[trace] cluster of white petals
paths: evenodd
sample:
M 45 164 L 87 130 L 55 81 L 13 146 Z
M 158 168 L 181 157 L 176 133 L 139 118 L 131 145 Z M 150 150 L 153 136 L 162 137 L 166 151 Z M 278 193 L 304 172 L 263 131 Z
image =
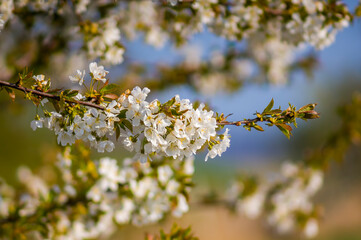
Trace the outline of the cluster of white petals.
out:
M 254 65 L 249 59 L 241 59 L 234 57 L 231 59 L 227 54 L 220 51 L 213 51 L 209 60 L 203 61 L 202 60 L 203 49 L 199 46 L 190 44 L 182 48 L 182 53 L 184 60 L 180 65 L 184 70 L 186 72 L 194 72 L 196 73 L 191 75 L 191 81 L 195 88 L 201 93 L 206 96 L 210 96 L 220 92 L 230 90 L 229 87 L 236 85 L 251 79 L 255 70 Z M 206 68 L 208 71 L 201 71 Z
M 130 224 L 138 226 L 154 223 L 159 221 L 165 217 L 170 213 L 176 217 L 180 217 L 189 210 L 188 201 L 188 195 L 191 189 L 190 185 L 191 179 L 194 171 L 193 158 L 187 158 L 182 161 L 171 160 L 163 161 L 155 161 L 156 163 L 139 164 L 138 162 L 131 159 L 125 159 L 121 165 L 114 159 L 105 157 L 95 162 L 98 175 L 96 182 L 87 192 L 86 197 L 90 202 L 86 206 L 87 216 L 76 219 L 70 219 L 68 214 L 64 213 L 58 213 L 59 218 L 52 232 L 56 233 L 56 239 L 81 239 L 96 238 L 102 236 L 111 234 L 115 228 L 115 224 L 120 225 Z M 78 169 L 75 177 L 71 169 L 72 164 L 69 153 L 60 156 L 60 161 L 59 165 L 63 175 L 64 180 L 68 189 L 64 189 L 69 197 L 73 197 L 78 194 L 74 188 L 76 179 L 80 177 L 81 181 L 87 182 L 86 173 Z
M 287 83 L 289 76 L 289 69 L 291 65 L 295 62 L 295 56 L 298 50 L 299 50 L 303 47 L 296 47 L 288 43 L 277 38 L 268 38 L 262 34 L 253 34 L 249 40 L 249 46 L 248 50 L 247 50 L 257 64 L 264 71 L 263 75 L 261 70 L 261 73 L 257 78 L 257 80 L 262 81 L 266 77 L 271 83 L 278 84 L 283 84 Z
M 122 31 L 128 39 L 134 39 L 137 35 L 137 29 L 146 29 L 144 38 L 145 42 L 157 48 L 163 47 L 166 42 L 169 38 L 169 34 L 163 30 L 159 24 L 159 14 L 160 9 L 157 9 L 156 4 L 150 1 L 141 1 L 137 2 L 133 1 L 128 4 L 127 8 L 120 9 L 121 12 L 116 14 L 119 16 L 121 24 L 120 27 Z
M 203 31 L 207 26 L 207 30 L 231 40 L 249 39 L 254 34 L 262 34 L 294 46 L 304 43 L 309 44 L 319 49 L 329 46 L 334 40 L 336 34 L 339 30 L 348 26 L 351 20 L 348 15 L 343 16 L 339 15 L 330 21 L 326 8 L 326 4 L 322 1 L 308 0 L 298 0 L 292 1 L 293 9 L 298 9 L 292 14 L 288 13 L 287 5 L 282 1 L 270 1 L 266 4 L 270 7 L 261 7 L 257 4 L 241 0 L 228 1 L 226 4 L 220 3 L 216 0 L 202 0 L 200 1 L 195 1 L 182 10 L 177 9 L 177 18 L 165 20 L 169 9 L 153 2 L 132 2 L 126 7 L 120 9 L 120 18 L 122 23 L 121 28 L 127 37 L 134 38 L 139 30 L 144 32 L 146 42 L 157 47 L 163 46 L 167 39 L 172 38 L 171 34 L 178 36 L 182 39 L 186 39 L 193 34 Z M 337 7 L 342 8 L 347 12 L 347 7 L 341 3 L 337 3 Z M 268 21 L 263 21 L 268 14 L 269 17 Z M 306 16 L 301 17 L 300 12 Z M 288 14 L 282 14 L 283 11 Z
M 97 28 L 97 33 L 85 33 L 86 38 L 85 39 L 87 49 L 90 59 L 94 59 L 99 58 L 106 64 L 113 65 L 119 64 L 123 62 L 123 58 L 124 50 L 123 46 L 119 42 L 121 38 L 120 31 L 116 24 L 118 24 L 114 17 L 111 17 L 104 19 L 98 23 Z
M 4 15 L 0 14 L 0 33 L 3 28 L 4 28 L 5 22 L 3 18 L 3 16 Z
M 0 32 L 4 27 L 5 23 L 10 19 L 12 18 L 12 12 L 14 8 L 14 4 L 13 0 L 4 0 L 0 2 Z
M 189 210 L 187 198 L 184 194 L 189 192 L 190 188 L 185 185 L 184 179 L 180 178 L 182 176 L 191 177 L 193 170 L 188 167 L 193 164 L 193 158 L 187 158 L 182 162 L 178 162 L 178 164 L 164 164 L 151 167 L 150 163 L 144 164 L 134 164 L 134 159 L 125 159 L 121 168 L 118 168 L 116 160 L 108 158 L 102 158 L 99 162 L 98 172 L 100 177 L 96 184 L 89 190 L 87 197 L 95 203 L 102 203 L 102 207 L 106 205 L 105 209 L 109 209 L 109 212 L 113 214 L 114 221 L 119 224 L 126 224 L 130 223 L 137 226 L 154 223 L 164 218 L 167 213 L 171 212 L 174 216 L 179 217 Z M 123 196 L 118 194 L 125 191 L 128 193 Z
M 224 134 L 218 135 L 216 131 L 218 127 L 214 112 L 205 110 L 205 106 L 201 104 L 195 109 L 189 99 L 181 99 L 178 95 L 163 105 L 157 99 L 150 102 L 145 101 L 150 90 L 146 88 L 135 87 L 130 93 L 121 95 L 118 99 L 107 104 L 103 104 L 104 110 L 91 107 L 84 107 L 83 115 L 77 114 L 72 120 L 67 113 L 52 112 L 41 118 L 37 117 L 31 124 L 32 129 L 45 127 L 54 131 L 57 136 L 58 143 L 63 146 L 71 145 L 80 139 L 88 143 L 99 152 L 113 152 L 115 137 L 128 151 L 135 152 L 136 157 L 144 163 L 154 155 L 171 157 L 181 159 L 192 156 L 206 144 L 210 147 L 206 158 L 220 156 L 230 145 L 228 130 Z M 96 81 L 106 81 L 105 77 L 108 72 L 104 70 L 103 66 L 99 66 L 95 63 L 90 63 L 91 78 Z M 84 80 L 84 71 L 78 71 L 77 76 L 69 78 L 73 81 L 78 81 L 80 85 Z
M 268 213 L 267 220 L 271 226 L 275 226 L 280 233 L 286 233 L 292 231 L 297 225 L 296 213 L 301 212 L 307 215 L 311 215 L 308 221 L 314 222 L 318 223 L 316 219 L 312 218 L 312 214 L 314 210 L 314 206 L 310 199 L 316 194 L 323 184 L 323 172 L 319 170 L 315 170 L 311 168 L 303 169 L 294 164 L 285 162 L 282 167 L 282 173 L 285 178 L 285 186 L 274 193 L 272 195 L 270 200 L 273 207 L 272 211 Z M 309 229 L 307 222 L 304 228 L 304 234 L 308 237 L 314 237 L 319 232 Z
M 311 200 L 321 187 L 323 182 L 323 172 L 309 167 L 302 167 L 289 162 L 282 164 L 281 172 L 282 176 L 281 180 L 274 183 L 262 183 L 257 185 L 256 190 L 246 194 L 245 189 L 245 185 L 248 181 L 234 183 L 230 191 L 230 196 L 231 201 L 235 201 L 235 206 L 237 211 L 252 219 L 264 214 L 269 225 L 276 228 L 277 232 L 281 234 L 286 234 L 300 227 L 307 238 L 312 238 L 318 234 L 318 218 L 313 204 Z M 301 213 L 304 220 L 300 222 L 299 217 Z
M 129 224 L 140 226 L 158 222 L 170 214 L 176 217 L 180 217 L 189 210 L 188 201 L 188 196 L 191 190 L 194 167 L 194 157 L 187 158 L 182 161 L 171 159 L 156 159 L 152 163 L 142 164 L 132 159 L 125 159 L 121 165 L 114 159 L 105 157 L 97 161 L 90 161 L 87 166 L 84 158 L 76 160 L 70 151 L 70 148 L 66 148 L 63 154 L 59 154 L 56 165 L 60 171 L 62 180 L 56 185 L 52 186 L 40 177 L 34 174 L 26 167 L 19 168 L 18 177 L 25 190 L 18 199 L 15 189 L 0 180 L 0 217 L 6 218 L 10 214 L 14 214 L 13 210 L 19 208 L 19 214 L 23 219 L 32 218 L 43 211 L 43 207 L 49 205 L 55 209 L 45 211 L 44 219 L 46 219 L 45 231 L 48 235 L 47 239 L 56 239 L 60 240 L 71 239 L 77 240 L 90 239 L 109 236 L 116 230 L 116 225 L 125 225 Z M 94 170 L 88 166 L 95 166 Z M 34 232 L 38 231 L 34 227 Z

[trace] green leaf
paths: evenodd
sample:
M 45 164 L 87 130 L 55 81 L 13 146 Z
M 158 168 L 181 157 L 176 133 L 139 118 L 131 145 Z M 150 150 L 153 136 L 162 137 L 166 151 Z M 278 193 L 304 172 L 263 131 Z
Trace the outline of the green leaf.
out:
M 52 103 L 54 107 L 57 112 L 60 112 L 60 106 L 58 101 L 50 98 L 48 100 Z
M 275 114 L 279 114 L 283 112 L 282 111 L 281 109 L 274 109 L 272 110 L 268 111 L 270 112 L 266 112 L 271 115 Z
M 256 124 L 252 127 L 259 131 L 264 131 L 264 129 L 260 126 Z
M 111 99 L 111 100 L 115 100 L 119 98 L 119 96 L 115 94 L 111 93 L 108 93 L 104 95 L 104 98 Z
M 75 90 L 71 90 L 73 91 L 68 92 L 66 96 L 70 98 L 72 98 L 76 96 L 79 92 L 80 91 Z
M 285 124 L 279 123 L 281 124 L 276 124 L 276 125 L 283 134 L 289 139 L 290 139 L 292 128 L 291 126 Z
M 118 122 L 117 121 L 115 125 L 116 135 L 116 140 L 118 140 L 120 136 L 120 126 Z
M 173 97 L 173 98 L 164 104 L 164 105 L 169 107 L 173 105 L 174 104 L 176 100 L 175 101 L 175 97 Z
M 5 89 L 7 92 L 9 96 L 12 100 L 13 102 L 15 99 L 15 91 L 14 93 L 13 89 L 6 87 L 5 88 Z
M 109 84 L 105 86 L 99 91 L 103 94 L 108 93 L 110 93 L 115 91 L 120 88 L 119 87 L 119 86 L 115 84 Z
M 131 123 L 127 120 L 123 120 L 122 123 L 132 132 L 133 132 L 133 128 Z
M 274 99 L 272 98 L 270 102 L 266 108 L 264 110 L 262 114 L 267 113 L 271 110 L 274 104 Z
M 121 110 L 117 117 L 121 119 L 125 119 L 126 117 L 126 115 L 127 109 L 122 109 L 124 110 Z
M 361 17 L 361 4 L 358 6 L 357 7 L 355 11 L 355 16 L 357 17 Z
M 310 104 L 306 105 L 302 107 L 298 110 L 298 112 L 302 112 L 311 111 L 315 109 L 315 106 L 318 104 Z
M 318 113 L 316 111 L 312 110 L 310 111 L 306 111 L 299 113 L 299 117 L 304 120 L 311 119 L 316 119 L 320 117 Z

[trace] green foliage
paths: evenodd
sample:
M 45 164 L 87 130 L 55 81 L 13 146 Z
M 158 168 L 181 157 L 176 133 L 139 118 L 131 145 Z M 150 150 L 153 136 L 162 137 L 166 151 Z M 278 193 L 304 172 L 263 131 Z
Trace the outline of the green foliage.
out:
M 319 114 L 314 110 L 317 104 L 309 104 L 300 108 L 298 111 L 293 105 L 289 104 L 289 107 L 285 110 L 281 110 L 281 107 L 276 109 L 272 109 L 274 105 L 274 100 L 272 99 L 265 109 L 260 113 L 257 112 L 253 115 L 256 115 L 256 118 L 250 119 L 245 119 L 242 121 L 231 122 L 227 121 L 228 116 L 224 116 L 224 114 L 217 114 L 216 118 L 220 126 L 221 125 L 234 125 L 239 126 L 243 125 L 244 128 L 250 131 L 252 128 L 260 131 L 264 131 L 262 127 L 257 124 L 259 122 L 265 122 L 267 126 L 275 126 L 289 139 L 292 134 L 292 128 L 290 124 L 292 124 L 297 127 L 296 119 L 298 118 L 306 121 L 310 119 L 315 119 L 319 118 Z
M 146 235 L 145 240 L 198 240 L 198 238 L 193 235 L 192 232 L 191 227 L 186 228 L 184 229 L 180 227 L 176 224 L 174 224 L 171 229 L 170 233 L 166 233 L 162 230 L 160 231 L 160 235 L 158 236 L 157 234 L 156 236 L 148 234 Z

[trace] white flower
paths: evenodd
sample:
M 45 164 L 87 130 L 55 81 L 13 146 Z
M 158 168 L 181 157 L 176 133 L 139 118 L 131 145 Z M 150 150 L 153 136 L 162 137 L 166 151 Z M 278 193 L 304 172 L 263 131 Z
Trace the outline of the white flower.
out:
M 189 208 L 187 201 L 184 195 L 180 194 L 178 194 L 177 197 L 177 206 L 172 212 L 173 216 L 177 217 L 181 217 L 184 213 L 188 212 Z
M 169 165 L 166 165 L 158 167 L 158 180 L 163 184 L 165 184 L 170 178 L 173 174 L 173 170 L 171 169 Z
M 122 205 L 121 209 L 116 211 L 115 214 L 115 221 L 119 224 L 124 224 L 129 222 L 130 221 L 132 212 L 135 208 L 135 206 L 132 200 L 127 198 L 123 198 L 122 201 Z
M 227 128 L 223 136 L 223 138 L 220 143 L 213 146 L 211 150 L 210 150 L 206 156 L 205 161 L 209 160 L 208 159 L 208 157 L 213 158 L 217 156 L 221 156 L 222 153 L 226 151 L 226 150 L 230 145 L 230 141 L 228 131 L 230 130 Z
M 38 87 L 45 86 L 47 83 L 48 85 L 48 80 L 45 80 L 45 76 L 41 74 L 42 75 L 39 75 L 33 76 L 33 78 L 36 82 L 37 83 L 33 86 L 40 86 Z
M 77 84 L 82 85 L 84 81 L 85 74 L 85 70 L 84 69 L 82 73 L 80 70 L 77 70 L 77 74 L 74 76 L 69 76 L 70 81 L 74 82 L 75 83 L 79 83 Z
M 105 112 L 108 117 L 112 117 L 112 118 L 119 114 L 120 112 L 119 107 L 118 109 L 118 104 L 114 99 L 111 103 L 110 102 L 106 108 Z
M 159 111 L 159 107 L 160 103 L 158 99 L 153 100 L 150 104 L 149 102 L 149 106 L 148 106 L 152 114 L 157 113 Z
M 297 165 L 293 163 L 290 162 L 286 162 L 282 164 L 281 168 L 281 172 L 283 176 L 287 177 L 291 177 L 296 175 L 298 171 L 299 170 Z
M 76 196 L 76 192 L 77 193 L 75 189 L 72 185 L 66 185 L 64 188 L 64 190 L 68 195 L 72 197 Z
M 245 214 L 245 215 L 251 219 L 255 219 L 256 218 L 262 213 L 264 200 L 265 200 L 265 193 L 264 189 L 261 189 L 257 191 L 257 192 L 238 201 L 236 207 L 238 212 Z
M 171 179 L 166 186 L 166 193 L 170 195 L 170 196 L 174 196 L 178 193 L 180 185 L 180 183 L 173 179 Z
M 45 98 L 41 100 L 40 104 L 43 106 L 50 101 L 46 98 Z
M 2 18 L 3 16 L 4 15 L 0 14 L 0 33 L 3 28 L 4 28 L 5 22 Z
M 191 156 L 184 159 L 185 162 L 183 166 L 183 170 L 184 174 L 189 175 L 193 175 L 194 171 L 194 158 L 195 160 L 194 156 Z
M 115 191 L 118 189 L 119 179 L 119 171 L 117 163 L 115 159 L 105 158 L 101 158 L 100 161 L 99 169 L 99 173 L 102 177 L 100 180 L 99 185 L 100 183 L 100 187 L 103 191 L 110 190 Z
M 109 72 L 105 70 L 103 66 L 97 66 L 97 63 L 95 62 L 91 62 L 89 66 L 90 71 L 94 79 L 97 80 L 101 81 L 105 83 L 106 82 L 106 78 L 105 77 Z
M 123 62 L 124 49 L 117 46 L 112 46 L 106 51 L 105 56 L 105 61 L 110 64 L 117 65 L 115 64 L 119 64 Z
M 107 152 L 111 152 L 113 151 L 115 147 L 113 142 L 108 140 L 106 141 L 102 141 L 98 143 L 97 148 L 98 152 L 104 152 L 105 149 Z
M 305 6 L 306 10 L 309 14 L 314 14 L 316 11 L 316 5 L 314 0 L 302 0 L 303 5 Z
M 159 27 L 155 26 L 153 26 L 148 33 L 145 38 L 146 42 L 156 47 L 156 48 L 160 48 L 163 47 L 168 38 L 168 35 L 162 31 Z
M 88 52 L 91 58 L 95 58 L 99 57 L 103 55 L 105 50 L 106 50 L 106 45 L 103 40 L 100 36 L 96 36 L 89 41 L 87 43 Z
M 79 14 L 80 14 L 86 11 L 87 9 L 87 7 L 90 2 L 90 0 L 79 0 L 77 4 L 76 5 L 76 13 Z
M 107 22 L 109 26 L 110 27 L 107 27 L 103 33 L 103 36 L 102 36 L 105 43 L 110 46 L 114 44 L 116 42 L 120 40 L 120 30 L 116 27 L 116 23 L 114 22 L 109 21 Z
M 150 177 L 146 177 L 141 180 L 137 182 L 138 181 L 130 181 L 130 188 L 133 193 L 137 198 L 141 198 L 145 197 L 145 195 L 154 191 L 154 188 L 155 190 L 157 186 L 157 182 L 152 178 Z
M 308 180 L 308 184 L 305 191 L 309 194 L 312 195 L 316 193 L 321 187 L 323 183 L 323 173 L 320 171 L 312 170 L 312 173 L 310 179 Z
M 140 104 L 145 100 L 147 96 L 150 91 L 148 88 L 145 88 L 141 89 L 140 87 L 136 86 L 131 92 L 131 96 L 129 96 L 129 102 L 135 104 Z
M 131 180 L 135 179 L 138 175 L 135 169 L 131 167 L 123 167 L 119 172 L 119 183 L 125 184 Z
M 33 120 L 31 123 L 31 127 L 34 131 L 38 128 L 43 128 L 43 124 L 44 120 L 42 119 L 38 119 L 40 120 Z
M 318 223 L 316 219 L 309 219 L 306 224 L 303 231 L 305 235 L 307 238 L 311 238 L 315 237 L 318 233 L 319 229 Z
M 80 100 L 78 101 L 85 99 L 85 98 L 82 94 L 78 93 L 74 98 L 76 100 Z
M 61 146 L 71 145 L 75 143 L 75 138 L 72 132 L 70 131 L 66 131 L 62 129 L 62 130 L 58 132 L 57 141 Z

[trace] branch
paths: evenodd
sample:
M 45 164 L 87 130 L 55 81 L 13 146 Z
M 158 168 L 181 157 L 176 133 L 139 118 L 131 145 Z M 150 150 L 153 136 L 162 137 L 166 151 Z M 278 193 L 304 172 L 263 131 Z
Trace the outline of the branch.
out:
M 251 119 L 245 119 L 242 121 L 227 121 L 228 116 L 224 116 L 224 114 L 218 115 L 217 113 L 217 124 L 220 126 L 230 125 L 239 126 L 244 125 L 243 127 L 250 131 L 252 127 L 253 128 L 259 131 L 264 131 L 262 127 L 257 124 L 259 122 L 266 122 L 266 125 L 271 126 L 277 126 L 281 132 L 287 136 L 288 138 L 292 135 L 291 131 L 293 130 L 290 124 L 292 124 L 297 128 L 296 119 L 298 118 L 303 120 L 314 119 L 319 118 L 319 113 L 314 110 L 317 104 L 309 104 L 304 106 L 297 110 L 294 106 L 290 105 L 286 110 L 281 110 L 281 108 L 276 109 L 272 109 L 274 104 L 273 98 L 261 114 L 257 112 L 254 114 L 258 117 Z
M 255 118 L 253 119 L 249 119 L 241 121 L 231 121 L 233 122 L 225 121 L 221 121 L 217 123 L 217 125 L 221 125 L 224 126 L 228 125 L 241 126 L 243 124 L 248 124 L 255 123 L 261 121 L 261 119 L 259 118 Z
M 15 89 L 21 91 L 23 91 L 26 95 L 26 93 L 30 93 L 46 98 L 55 99 L 53 100 L 59 101 L 61 100 L 60 96 L 32 89 L 20 86 L 15 84 L 0 80 L 0 86 L 3 86 Z M 93 103 L 82 101 L 72 100 L 68 99 L 64 99 L 65 102 L 78 104 L 86 106 L 91 107 L 98 109 L 105 110 L 105 107 Z

